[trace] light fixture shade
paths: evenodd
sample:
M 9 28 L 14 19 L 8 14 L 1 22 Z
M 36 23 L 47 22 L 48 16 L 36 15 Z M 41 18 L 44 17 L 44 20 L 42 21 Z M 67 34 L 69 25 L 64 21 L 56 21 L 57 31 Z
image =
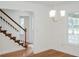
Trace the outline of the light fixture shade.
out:
M 66 11 L 65 10 L 61 10 L 60 13 L 61 16 L 65 16 Z
M 55 17 L 56 13 L 56 10 L 50 10 L 49 15 L 49 17 L 52 17 L 50 18 Z

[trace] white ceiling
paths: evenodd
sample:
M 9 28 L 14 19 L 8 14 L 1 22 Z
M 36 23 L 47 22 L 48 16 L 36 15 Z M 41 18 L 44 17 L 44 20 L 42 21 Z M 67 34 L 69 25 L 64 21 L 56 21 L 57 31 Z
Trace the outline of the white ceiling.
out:
M 39 4 L 47 6 L 55 6 L 62 5 L 75 4 L 79 4 L 79 1 L 30 1 L 30 3 L 37 4 Z

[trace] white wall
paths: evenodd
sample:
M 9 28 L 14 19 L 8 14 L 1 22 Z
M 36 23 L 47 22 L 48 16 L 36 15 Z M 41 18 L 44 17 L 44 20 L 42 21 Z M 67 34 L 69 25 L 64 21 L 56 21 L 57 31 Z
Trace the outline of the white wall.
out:
M 54 21 L 50 20 L 48 16 L 50 16 L 48 14 L 49 10 L 53 8 L 54 9 L 58 10 L 62 9 L 66 9 L 68 13 L 70 10 L 72 13 L 73 10 L 77 10 L 77 12 L 79 7 L 78 6 L 79 4 L 74 4 L 70 5 L 72 4 L 64 5 L 64 4 L 59 6 L 51 7 L 52 8 L 45 6 L 37 5 L 24 2 L 23 3 L 21 2 L 0 2 L 0 8 L 12 9 L 23 10 L 28 11 L 32 11 L 34 13 L 33 17 L 34 17 L 32 21 L 32 26 L 33 36 L 34 44 L 33 42 L 34 46 L 33 49 L 35 53 L 45 50 L 50 49 L 50 48 L 66 52 L 67 53 L 74 55 L 79 56 L 79 50 L 78 46 L 73 45 L 69 44 L 68 44 L 66 40 L 67 40 L 66 35 L 67 37 L 66 33 L 67 35 L 66 30 L 67 32 L 67 22 L 66 24 L 67 20 L 66 18 L 65 18 L 61 20 L 59 17 L 55 19 L 59 19 L 58 20 L 60 19 L 60 21 L 56 22 L 52 22 Z

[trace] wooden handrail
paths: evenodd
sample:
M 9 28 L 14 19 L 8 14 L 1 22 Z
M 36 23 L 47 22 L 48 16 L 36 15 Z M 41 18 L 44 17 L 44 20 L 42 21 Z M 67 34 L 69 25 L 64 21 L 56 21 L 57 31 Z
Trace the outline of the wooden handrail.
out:
M 8 15 L 1 9 L 0 10 L 3 14 L 4 14 L 12 21 L 22 29 L 25 31 L 26 30 L 22 27 L 16 22 Z

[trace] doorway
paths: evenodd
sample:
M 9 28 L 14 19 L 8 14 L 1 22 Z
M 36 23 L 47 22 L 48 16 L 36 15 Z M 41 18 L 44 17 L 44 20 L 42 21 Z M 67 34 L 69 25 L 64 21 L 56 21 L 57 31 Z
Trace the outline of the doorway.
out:
M 30 16 L 20 16 L 20 25 L 24 28 L 26 28 L 27 32 L 26 31 L 26 36 L 27 42 L 32 43 L 33 43 L 32 36 L 32 29 L 31 31 L 32 27 L 32 17 Z M 25 35 L 24 37 L 24 32 L 21 28 L 20 33 L 20 39 L 24 39 Z

